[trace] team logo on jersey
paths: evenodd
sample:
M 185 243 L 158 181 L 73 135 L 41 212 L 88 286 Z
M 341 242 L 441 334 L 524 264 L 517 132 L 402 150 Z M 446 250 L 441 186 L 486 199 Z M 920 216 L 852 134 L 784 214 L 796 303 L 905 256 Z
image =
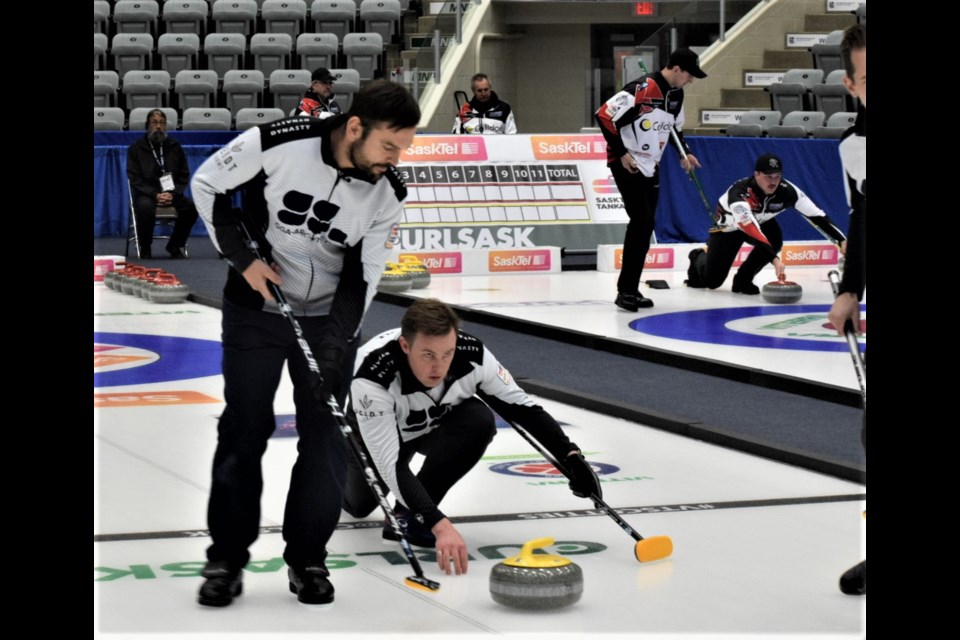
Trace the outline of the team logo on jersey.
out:
M 326 233 L 327 239 L 338 244 L 343 244 L 347 237 L 340 229 L 330 228 L 330 222 L 337 214 L 340 208 L 339 206 L 324 200 L 314 201 L 312 195 L 292 190 L 284 195 L 282 200 L 284 208 L 278 212 L 278 218 L 284 225 L 301 228 L 305 223 L 306 228 L 316 236 Z
M 565 477 L 552 463 L 542 460 L 522 460 L 494 464 L 489 469 L 494 472 L 506 475 L 534 478 L 540 478 L 561 479 Z M 608 475 L 619 472 L 620 468 L 610 464 L 588 461 L 592 469 L 599 475 Z
M 451 409 L 451 405 L 443 404 L 442 405 L 429 407 L 425 410 L 416 410 L 410 411 L 406 421 L 407 426 L 402 429 L 405 433 L 414 433 L 428 429 L 434 428 L 437 424 Z

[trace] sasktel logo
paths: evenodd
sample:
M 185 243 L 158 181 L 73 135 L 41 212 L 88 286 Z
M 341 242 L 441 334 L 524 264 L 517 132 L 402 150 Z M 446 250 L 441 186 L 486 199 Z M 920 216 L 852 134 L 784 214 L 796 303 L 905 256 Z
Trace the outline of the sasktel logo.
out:
M 547 160 L 606 159 L 606 142 L 602 135 L 535 136 L 531 136 L 531 145 L 536 159 Z
M 401 153 L 401 162 L 454 161 L 485 161 L 488 157 L 483 136 L 416 136 L 413 145 Z
M 644 261 L 644 267 L 650 269 L 673 269 L 674 265 L 674 250 L 671 248 L 664 248 L 650 247 Z M 614 256 L 615 269 L 622 269 L 622 258 L 623 248 L 615 249 Z
M 551 259 L 550 250 L 546 249 L 536 250 L 490 251 L 488 258 L 488 269 L 492 272 L 515 271 L 549 271 L 551 267 Z
M 782 249 L 781 255 L 785 265 L 833 265 L 837 264 L 839 253 L 835 245 L 831 244 L 803 245 L 793 245 L 785 244 Z
M 423 253 L 401 254 L 405 256 L 412 255 L 419 259 L 431 274 L 448 274 L 453 273 L 458 274 L 462 272 L 463 259 L 461 252 L 447 252 L 439 253 L 435 252 L 433 253 Z
M 600 193 L 604 194 L 611 193 L 615 193 L 619 194 L 619 191 L 612 176 L 609 177 L 593 180 L 592 184 L 592 188 L 595 193 Z

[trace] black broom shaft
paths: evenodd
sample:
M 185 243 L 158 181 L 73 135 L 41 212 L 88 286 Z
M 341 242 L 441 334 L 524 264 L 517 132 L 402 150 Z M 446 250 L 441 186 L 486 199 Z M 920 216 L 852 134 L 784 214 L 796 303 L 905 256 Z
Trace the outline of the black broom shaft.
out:
M 717 223 L 714 212 L 710 205 L 703 188 L 692 165 L 689 165 L 689 174 L 695 185 L 696 189 L 708 215 L 713 223 Z M 687 159 L 687 154 L 680 140 L 675 128 L 671 127 L 670 133 L 673 140 L 678 149 L 682 158 Z
M 397 520 L 381 490 L 367 459 L 359 444 L 351 437 L 352 429 L 343 414 L 335 397 L 331 394 L 326 398 L 326 402 L 350 448 L 363 470 L 365 478 L 392 527 L 399 538 L 400 544 L 408 561 L 414 570 L 418 578 L 425 579 L 422 569 L 402 531 Z M 316 375 L 322 385 L 323 379 L 322 374 L 302 329 L 279 286 L 268 279 L 266 284 L 277 303 L 283 316 L 289 321 L 296 335 L 298 344 L 312 373 Z M 260 252 L 258 245 L 242 222 L 241 228 L 257 258 L 266 262 Z
M 375 495 L 380 506 L 400 540 L 400 544 L 410 564 L 419 578 L 425 578 L 422 569 L 402 531 L 383 494 L 370 467 L 365 455 L 359 445 L 351 436 L 352 430 L 333 395 L 329 395 L 326 399 L 326 403 L 330 408 L 343 434 L 350 446 L 352 452 L 363 469 L 365 479 Z M 323 378 L 312 352 L 304 336 L 301 326 L 294 316 L 279 286 L 268 280 L 267 285 L 278 304 L 283 314 L 291 324 L 297 337 L 297 341 L 306 360 L 308 367 L 322 382 Z
M 540 454 L 566 477 L 570 480 L 573 480 L 568 470 L 548 452 L 528 433 L 521 427 L 511 421 L 508 421 L 514 429 L 536 449 Z M 645 539 L 637 532 L 613 509 L 598 496 L 592 493 L 590 497 L 594 503 L 595 507 L 603 511 L 617 522 L 619 526 L 636 540 L 639 541 Z
M 851 320 L 847 320 L 844 326 L 844 333 L 853 362 L 854 367 L 861 390 L 864 409 L 866 408 L 866 373 L 855 331 Z M 827 274 L 835 297 L 839 295 L 839 272 L 832 270 Z

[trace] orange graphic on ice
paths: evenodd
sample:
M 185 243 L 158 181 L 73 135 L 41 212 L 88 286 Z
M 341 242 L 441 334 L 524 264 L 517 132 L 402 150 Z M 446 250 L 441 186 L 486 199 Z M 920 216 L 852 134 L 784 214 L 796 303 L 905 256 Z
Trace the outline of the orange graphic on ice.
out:
M 488 259 L 488 267 L 490 272 L 517 271 L 548 271 L 551 267 L 551 256 L 549 250 L 509 250 L 505 251 L 490 251 Z
M 568 160 L 591 159 L 606 159 L 606 142 L 602 135 L 562 135 L 540 136 L 535 135 L 530 138 L 535 158 L 539 160 Z
M 130 363 L 138 361 L 148 360 L 152 359 L 146 356 L 102 355 L 94 355 L 94 369 L 98 368 Z
M 488 158 L 483 136 L 416 136 L 413 145 L 401 153 L 401 162 L 463 161 L 484 161 Z
M 94 394 L 94 402 L 96 407 L 122 407 L 195 404 L 216 403 L 221 402 L 214 398 L 195 391 L 158 391 L 141 393 L 137 392 L 116 393 Z
M 159 359 L 158 354 L 147 350 L 122 345 L 94 344 L 94 370 L 101 370 L 108 369 L 115 370 L 141 366 L 152 363 Z

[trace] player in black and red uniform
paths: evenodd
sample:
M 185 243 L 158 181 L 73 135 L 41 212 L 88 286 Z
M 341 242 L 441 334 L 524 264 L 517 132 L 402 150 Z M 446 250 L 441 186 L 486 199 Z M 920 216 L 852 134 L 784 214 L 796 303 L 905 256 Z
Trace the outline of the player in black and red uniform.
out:
M 756 296 L 761 290 L 752 282 L 757 273 L 769 263 L 773 263 L 778 278 L 785 278 L 785 268 L 778 255 L 783 243 L 782 232 L 774 217 L 792 207 L 805 216 L 839 244 L 841 252 L 845 251 L 845 237 L 832 220 L 798 187 L 783 178 L 783 163 L 777 155 L 765 154 L 757 159 L 753 176 L 736 181 L 721 197 L 717 206 L 718 222 L 709 235 L 706 250 L 697 248 L 691 251 L 687 285 L 691 287 L 716 289 L 724 283 L 741 247 L 745 241 L 754 247 L 733 278 L 732 292 Z
M 707 75 L 699 66 L 699 57 L 690 49 L 678 49 L 672 53 L 666 66 L 661 70 L 632 81 L 597 109 L 595 117 L 607 142 L 608 165 L 619 190 L 629 220 L 623 244 L 622 266 L 617 286 L 618 292 L 615 303 L 618 307 L 632 312 L 653 306 L 653 302 L 639 292 L 639 284 L 655 221 L 655 214 L 659 196 L 659 164 L 665 146 L 669 144 L 671 128 L 676 130 L 688 156 L 680 161 L 684 170 L 701 167 L 699 161 L 689 150 L 682 136 L 684 87 Z

